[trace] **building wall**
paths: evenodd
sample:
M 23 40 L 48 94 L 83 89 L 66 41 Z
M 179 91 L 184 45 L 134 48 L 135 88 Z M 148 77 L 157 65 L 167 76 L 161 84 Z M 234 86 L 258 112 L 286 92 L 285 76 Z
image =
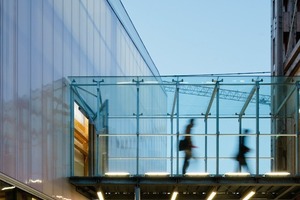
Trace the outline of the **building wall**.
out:
M 289 86 L 280 85 L 272 87 L 272 112 L 275 113 L 288 95 L 291 89 L 295 89 L 296 85 L 295 84 L 300 73 L 300 2 L 291 0 L 272 0 L 271 41 L 272 39 L 271 71 L 275 81 L 281 84 L 289 83 Z M 299 169 L 295 169 L 295 161 L 296 159 L 295 148 L 296 141 L 294 137 L 277 137 L 273 143 L 275 162 L 274 170 L 284 170 L 289 171 L 296 174 Z M 281 108 L 275 117 L 272 121 L 272 133 L 279 134 L 293 134 L 297 133 L 296 128 L 296 117 L 297 111 L 295 107 L 296 92 L 294 92 Z M 293 79 L 289 79 L 286 77 L 293 77 Z
M 70 162 L 69 93 L 67 76 L 85 76 L 92 75 L 96 76 L 153 75 L 157 70 L 153 64 L 145 60 L 145 54 L 141 55 L 141 47 L 134 43 L 107 0 L 0 0 L 0 6 L 0 86 L 0 171 L 51 196 L 61 196 L 68 199 L 85 199 L 69 184 L 67 179 L 70 175 Z

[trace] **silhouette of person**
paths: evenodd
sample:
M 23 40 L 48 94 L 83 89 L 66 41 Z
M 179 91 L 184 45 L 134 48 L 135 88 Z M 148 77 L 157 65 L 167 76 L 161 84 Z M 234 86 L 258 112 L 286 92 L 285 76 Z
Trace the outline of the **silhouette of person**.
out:
M 239 139 L 239 147 L 238 152 L 236 158 L 236 159 L 238 162 L 238 167 L 237 171 L 241 173 L 242 167 L 248 171 L 249 172 L 250 172 L 246 159 L 245 155 L 250 151 L 250 147 L 249 149 L 246 145 L 245 136 L 240 136 Z M 250 133 L 249 132 L 249 129 L 244 129 L 243 133 L 246 134 Z
M 194 119 L 190 119 L 190 123 L 187 126 L 185 132 L 186 136 L 185 137 L 186 143 L 186 147 L 184 151 L 185 153 L 184 163 L 183 165 L 182 174 L 185 174 L 187 169 L 189 165 L 190 158 L 192 157 L 192 148 L 194 147 L 192 143 L 191 136 L 190 137 L 191 130 L 194 125 Z

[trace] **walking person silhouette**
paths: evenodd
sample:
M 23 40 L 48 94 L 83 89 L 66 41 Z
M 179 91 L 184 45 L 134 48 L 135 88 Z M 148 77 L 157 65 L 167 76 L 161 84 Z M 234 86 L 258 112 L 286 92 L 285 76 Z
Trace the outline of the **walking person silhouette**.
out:
M 246 159 L 245 155 L 250 151 L 250 148 L 247 147 L 246 144 L 245 136 L 240 136 L 239 139 L 239 145 L 238 152 L 236 158 L 236 159 L 238 162 L 238 166 L 237 171 L 241 173 L 242 167 L 248 171 L 249 172 L 250 172 Z M 246 134 L 250 133 L 249 132 L 249 129 L 244 129 L 243 133 Z
M 187 126 L 185 130 L 185 133 L 186 135 L 184 140 L 186 140 L 186 144 L 185 151 L 184 149 L 185 155 L 184 162 L 182 170 L 182 174 L 185 174 L 187 169 L 189 165 L 189 162 L 192 156 L 192 148 L 195 146 L 193 146 L 190 134 L 191 134 L 191 131 L 194 125 L 194 119 L 190 119 L 190 123 Z

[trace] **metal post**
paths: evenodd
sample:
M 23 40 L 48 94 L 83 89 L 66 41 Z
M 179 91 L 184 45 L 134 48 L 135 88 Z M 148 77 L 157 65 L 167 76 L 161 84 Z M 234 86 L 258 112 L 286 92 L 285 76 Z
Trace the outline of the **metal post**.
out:
M 176 83 L 177 97 L 176 108 L 177 112 L 176 117 L 176 127 L 177 131 L 176 134 L 177 132 L 176 136 L 177 135 L 176 139 L 177 147 L 179 143 L 179 88 L 177 86 L 178 83 Z M 179 152 L 177 149 L 177 176 L 179 173 Z
M 141 199 L 140 194 L 140 188 L 141 187 L 137 186 L 135 188 L 135 198 L 133 199 L 138 200 L 140 200 Z
M 173 137 L 173 117 L 172 115 L 170 119 L 171 125 L 171 162 L 170 160 L 171 164 L 171 173 L 173 176 L 173 158 L 174 160 L 173 156 L 174 158 L 173 152 L 173 148 L 174 144 L 173 146 L 174 141 L 172 140 L 174 140 Z
M 220 87 L 219 82 L 221 81 L 217 81 L 216 84 L 217 88 L 216 86 L 216 138 L 217 136 L 216 141 L 216 175 L 219 175 L 219 133 L 220 135 L 219 126 L 219 91 Z
M 263 81 L 261 80 L 257 80 L 255 81 L 256 85 L 256 175 L 259 175 L 259 133 L 260 135 L 259 130 L 259 97 L 260 87 L 259 82 Z
M 296 132 L 296 141 L 295 162 L 295 169 L 296 167 L 295 172 L 297 176 L 299 173 L 299 92 L 300 84 L 298 80 L 296 83 L 297 90 L 295 91 L 297 91 L 296 98 L 296 126 L 295 124 Z
M 102 105 L 102 101 L 100 89 L 100 83 L 105 81 L 103 80 L 99 81 L 95 80 L 92 81 L 97 83 L 97 111 L 96 109 L 97 115 L 96 130 L 99 131 L 98 129 L 100 129 L 100 108 Z M 98 139 L 99 139 L 98 135 L 93 130 L 94 137 L 92 137 L 96 140 L 95 143 L 95 148 L 94 146 L 95 151 L 94 156 L 95 154 L 95 166 L 94 172 L 89 172 L 94 174 L 91 175 L 98 175 L 99 173 L 99 143 Z
M 176 114 L 176 130 L 177 138 L 176 143 L 177 141 L 177 147 L 179 143 L 179 92 L 178 81 L 176 81 L 176 94 L 177 98 L 176 96 L 177 101 L 176 106 L 177 113 Z M 177 176 L 179 173 L 179 151 L 177 151 Z
M 177 111 L 176 116 L 176 143 L 178 147 L 179 141 L 179 82 L 183 82 L 183 78 L 182 80 L 178 80 L 178 76 L 176 81 L 175 79 L 174 81 L 174 79 L 171 81 L 176 83 L 176 111 Z M 179 172 L 179 152 L 177 149 L 177 159 L 176 163 L 177 167 L 176 173 L 178 176 Z
M 241 144 L 241 140 L 242 128 L 242 117 L 240 114 L 239 119 L 239 135 L 238 140 L 239 144 L 238 142 L 239 146 Z M 238 169 L 241 173 L 242 167 L 241 169 L 241 165 L 240 166 L 239 164 Z
M 70 162 L 71 160 L 70 165 L 70 175 L 73 176 L 74 176 L 74 96 L 72 82 L 70 85 L 70 117 Z
M 139 90 L 140 82 L 143 82 L 143 78 L 142 80 L 139 80 L 137 77 L 137 81 L 135 81 L 133 78 L 133 82 L 136 82 L 136 83 L 137 91 L 137 111 L 136 118 L 137 128 L 136 132 L 137 136 L 137 153 L 136 151 L 137 158 L 136 167 L 137 171 L 136 169 L 136 174 L 139 175 L 139 138 L 140 140 L 139 135 L 140 137 L 139 128 L 139 120 L 140 122 L 139 117 L 140 116 L 139 105 L 140 104 L 139 101 L 140 99 L 139 94 Z
M 207 161 L 208 157 L 207 153 L 208 155 L 208 149 L 207 151 L 208 147 L 208 143 L 207 145 L 208 141 L 207 138 L 208 126 L 207 121 L 208 123 L 207 118 L 206 116 L 204 120 L 205 124 L 205 172 L 208 172 L 208 163 Z

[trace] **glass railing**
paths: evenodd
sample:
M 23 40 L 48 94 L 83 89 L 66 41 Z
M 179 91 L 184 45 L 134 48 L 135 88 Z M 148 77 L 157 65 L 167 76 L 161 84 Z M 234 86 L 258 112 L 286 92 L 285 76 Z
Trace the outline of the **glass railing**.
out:
M 242 166 L 241 170 L 256 174 L 262 174 L 272 171 L 287 171 L 298 174 L 298 149 L 299 111 L 299 103 L 298 78 L 259 76 L 162 76 L 157 78 L 151 77 L 69 77 L 71 92 L 70 99 L 71 121 L 74 120 L 74 109 L 73 102 L 77 103 L 94 128 L 95 137 L 90 137 L 89 145 L 92 149 L 90 175 L 104 175 L 109 172 L 124 172 L 134 175 L 142 175 L 148 172 L 163 172 L 174 176 L 182 174 L 185 155 L 185 151 L 179 151 L 178 146 L 180 140 L 186 136 L 185 129 L 192 117 L 195 122 L 191 132 L 191 137 L 194 147 L 187 171 L 194 173 L 224 174 L 228 172 L 236 172 L 240 170 L 237 158 L 240 138 L 245 138 L 245 144 L 250 150 L 245 154 L 249 171 Z M 74 124 L 71 123 L 71 135 L 74 131 Z M 76 176 L 76 166 L 72 171 Z M 250 132 L 245 134 L 246 128 Z

